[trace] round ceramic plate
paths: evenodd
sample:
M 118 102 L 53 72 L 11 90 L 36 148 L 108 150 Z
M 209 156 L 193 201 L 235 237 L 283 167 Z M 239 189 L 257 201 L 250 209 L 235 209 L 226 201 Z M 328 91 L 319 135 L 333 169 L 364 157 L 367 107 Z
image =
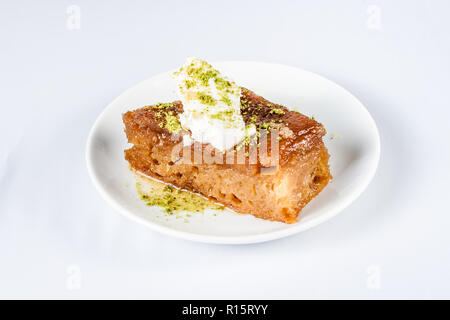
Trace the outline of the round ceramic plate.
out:
M 86 154 L 88 169 L 94 184 L 106 201 L 126 216 L 158 232 L 185 239 L 211 243 L 236 244 L 263 242 L 295 234 L 320 224 L 339 213 L 359 196 L 367 186 L 374 175 L 378 164 L 380 152 L 380 141 L 376 124 L 364 106 L 349 92 L 332 82 L 313 73 L 296 68 L 282 65 L 254 62 L 223 62 L 212 64 L 240 85 L 250 89 L 269 100 L 286 106 L 316 119 L 323 124 L 328 132 L 324 139 L 330 154 L 330 164 L 333 181 L 303 209 L 298 223 L 290 225 L 258 219 L 250 215 L 240 215 L 228 210 L 219 211 L 209 210 L 202 213 L 188 214 L 181 218 L 166 214 L 162 208 L 147 206 L 139 197 L 136 190 L 134 177 L 124 157 L 124 149 L 129 147 L 125 135 L 121 115 L 126 111 L 160 102 L 170 102 L 177 99 L 175 92 L 175 85 L 171 75 L 173 71 L 157 75 L 140 83 L 122 94 L 106 107 L 93 126 L 88 139 Z

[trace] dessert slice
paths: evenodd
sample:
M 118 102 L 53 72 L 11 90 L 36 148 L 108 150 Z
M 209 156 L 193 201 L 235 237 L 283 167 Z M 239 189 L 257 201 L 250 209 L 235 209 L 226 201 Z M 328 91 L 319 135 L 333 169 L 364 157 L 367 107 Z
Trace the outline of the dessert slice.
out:
M 194 81 L 181 86 L 185 90 L 182 102 L 162 103 L 127 112 L 123 116 L 127 138 L 134 145 L 125 152 L 125 158 L 134 170 L 179 188 L 198 193 L 240 213 L 251 214 L 259 218 L 291 223 L 296 222 L 301 209 L 326 186 L 331 178 L 328 163 L 329 154 L 322 140 L 325 130 L 321 124 L 306 116 L 269 101 L 247 89 L 238 87 L 238 93 L 233 82 L 225 83 L 226 91 L 217 90 L 227 79 L 219 76 L 218 71 L 203 63 L 197 64 L 189 60 L 187 66 L 201 66 L 193 71 L 195 76 L 182 81 Z M 238 107 L 227 109 L 226 105 L 238 99 Z M 226 137 L 220 137 L 217 129 L 221 124 Z M 203 99 L 207 103 L 191 102 L 186 96 L 199 100 Z M 207 88 L 195 88 L 195 82 L 202 82 Z M 210 70 L 214 70 L 212 78 L 203 75 Z M 203 133 L 198 132 L 197 128 L 203 128 Z M 220 98 L 225 104 L 218 104 Z M 210 92 L 208 86 L 213 88 Z

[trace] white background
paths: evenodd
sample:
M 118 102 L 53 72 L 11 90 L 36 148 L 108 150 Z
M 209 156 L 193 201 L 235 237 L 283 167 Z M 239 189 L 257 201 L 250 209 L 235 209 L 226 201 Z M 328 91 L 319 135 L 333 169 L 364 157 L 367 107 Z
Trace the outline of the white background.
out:
M 450 84 L 450 1 L 357 1 L 87 1 L 4 1 L 0 2 L 0 78 L 1 100 L 0 151 L 0 298 L 288 298 L 450 298 L 450 184 L 448 167 L 450 162 Z M 124 90 L 144 79 L 182 64 L 186 56 L 196 56 L 209 60 L 252 60 L 274 62 L 300 67 L 323 75 L 345 87 L 363 102 L 376 121 L 381 135 L 381 161 L 375 178 L 363 195 L 352 205 L 331 221 L 299 235 L 267 243 L 243 246 L 223 246 L 192 243 L 157 234 L 123 217 L 104 202 L 91 184 L 84 161 L 85 143 L 91 126 L 104 107 Z M 67 28 L 67 7 L 77 4 L 81 11 L 81 29 Z

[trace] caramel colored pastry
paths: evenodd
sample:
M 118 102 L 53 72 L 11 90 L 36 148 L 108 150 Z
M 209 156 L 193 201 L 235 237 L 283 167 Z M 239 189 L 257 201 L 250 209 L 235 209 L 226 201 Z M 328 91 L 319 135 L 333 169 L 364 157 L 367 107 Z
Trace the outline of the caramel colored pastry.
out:
M 189 135 L 188 131 L 182 129 L 177 116 L 184 111 L 182 104 L 178 101 L 141 108 L 124 114 L 123 119 L 128 140 L 133 146 L 125 152 L 125 157 L 133 169 L 144 174 L 183 189 L 201 194 L 239 213 L 251 214 L 259 218 L 291 223 L 295 223 L 302 208 L 313 198 L 318 195 L 331 179 L 328 163 L 329 155 L 322 139 L 326 131 L 322 125 L 309 117 L 270 102 L 247 89 L 242 88 L 241 101 L 241 113 L 246 125 L 253 124 L 258 130 L 258 134 L 226 152 L 222 152 L 206 144 L 195 143 L 190 145 L 183 146 L 183 135 Z M 205 154 L 209 155 L 207 160 Z

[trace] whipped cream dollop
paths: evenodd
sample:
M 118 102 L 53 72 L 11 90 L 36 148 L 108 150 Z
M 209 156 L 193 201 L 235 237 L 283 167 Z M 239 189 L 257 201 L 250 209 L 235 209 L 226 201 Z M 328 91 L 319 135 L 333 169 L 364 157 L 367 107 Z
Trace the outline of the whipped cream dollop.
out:
M 184 136 L 183 141 L 184 145 L 189 145 L 196 141 L 203 143 L 209 143 L 214 147 L 221 151 L 225 151 L 233 147 L 242 141 L 245 137 L 255 134 L 256 130 L 254 125 L 246 126 L 240 111 L 241 88 L 206 62 L 196 58 L 188 58 L 183 66 L 174 74 L 177 84 L 177 92 L 183 104 L 184 112 L 179 116 L 182 127 L 191 131 L 191 136 Z

